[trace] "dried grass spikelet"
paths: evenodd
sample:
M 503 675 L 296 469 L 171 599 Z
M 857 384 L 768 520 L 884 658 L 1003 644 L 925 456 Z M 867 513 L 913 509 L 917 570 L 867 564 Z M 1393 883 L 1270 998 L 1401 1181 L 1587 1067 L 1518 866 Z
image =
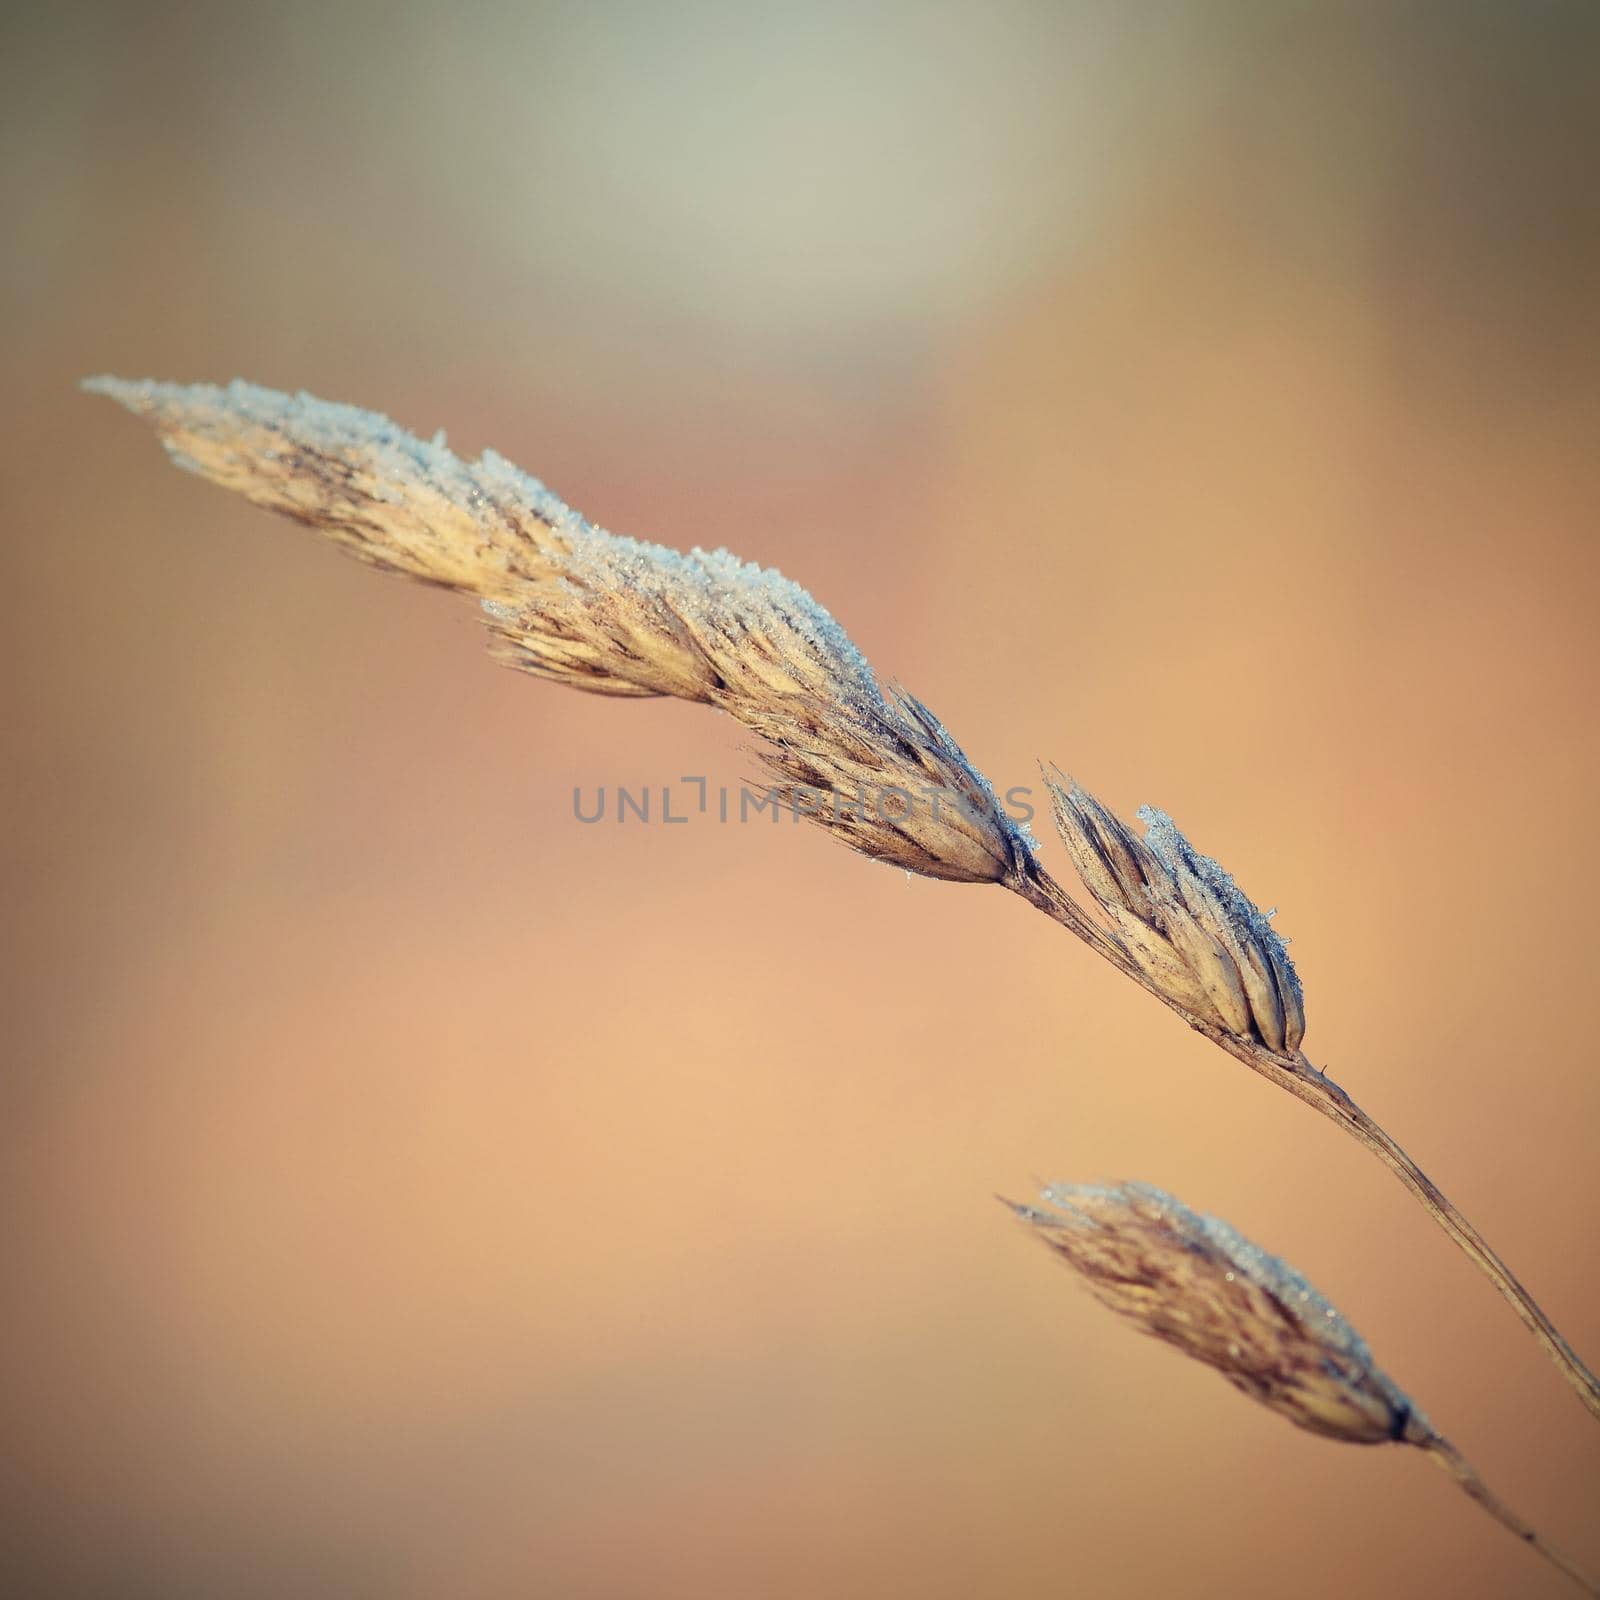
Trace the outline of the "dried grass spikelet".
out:
M 1327 1300 L 1291 1266 L 1242 1237 L 1222 1219 L 1192 1211 L 1168 1194 L 1143 1182 L 1109 1185 L 1049 1185 L 1040 1192 L 1044 1208 L 1006 1203 L 1036 1238 L 1076 1271 L 1096 1298 L 1143 1332 L 1218 1370 L 1230 1384 L 1301 1428 L 1334 1439 L 1366 1445 L 1399 1442 L 1421 1448 L 1498 1521 L 1590 1593 L 1598 1592 L 1590 1579 L 1492 1493 L 1468 1462 L 1376 1364 L 1366 1344 Z
M 1376 1367 L 1365 1344 L 1326 1300 L 1290 1266 L 1244 1239 L 1220 1219 L 1195 1213 L 1153 1185 L 1130 1182 L 1111 1186 L 1051 1185 L 1040 1193 L 1048 1209 L 1013 1207 L 1030 1232 L 1078 1272 L 1098 1300 L 1145 1331 L 1215 1368 L 1234 1386 L 1304 1429 L 1351 1442 L 1380 1444 L 1428 1427 L 1402 1391 Z
M 500 660 L 537 676 L 585 691 L 617 696 L 669 696 L 719 707 L 761 736 L 764 756 L 793 808 L 861 853 L 925 876 L 963 882 L 1000 882 L 1031 857 L 1027 839 L 1002 810 L 986 780 L 927 709 L 907 694 L 886 690 L 834 619 L 801 586 L 722 551 L 682 553 L 609 533 L 590 524 L 532 478 L 489 450 L 472 463 L 451 453 L 440 437 L 424 443 L 375 413 L 237 382 L 225 387 L 100 379 L 85 384 L 150 421 L 174 462 L 261 505 L 309 524 L 367 564 L 458 591 L 479 600 Z
M 1151 985 L 1184 1010 L 1238 1037 L 1255 1039 L 1280 1056 L 1298 1051 L 1305 1031 L 1303 993 L 1283 940 L 1219 864 L 1195 850 L 1164 813 L 1143 807 L 1138 816 L 1148 825 L 1142 839 L 1078 784 L 1055 769 L 1044 770 L 1055 823 L 1081 880 L 1108 920 L 1114 937 Z

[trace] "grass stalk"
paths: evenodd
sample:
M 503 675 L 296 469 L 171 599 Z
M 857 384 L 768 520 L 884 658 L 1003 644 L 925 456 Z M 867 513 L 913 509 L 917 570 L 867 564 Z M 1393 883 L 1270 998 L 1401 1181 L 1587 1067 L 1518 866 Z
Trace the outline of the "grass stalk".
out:
M 604 532 L 492 451 L 465 462 L 438 438 L 424 443 L 377 414 L 237 383 L 223 388 L 98 379 L 85 386 L 115 399 L 151 423 L 175 464 L 313 528 L 362 562 L 475 599 L 501 661 L 547 681 L 614 697 L 672 696 L 720 708 L 759 736 L 764 759 L 802 814 L 859 853 L 941 881 L 1003 884 L 1141 985 L 1229 1055 L 1323 1114 L 1387 1166 L 1509 1303 L 1592 1414 L 1600 1417 L 1600 1383 L 1496 1252 L 1401 1147 L 1351 1096 L 1304 1055 L 1305 997 L 1283 940 L 1219 864 L 1200 854 L 1163 813 L 1141 810 L 1142 836 L 1059 771 L 1045 770 L 1054 821 L 1090 903 L 1081 903 L 1045 870 L 1032 837 L 1005 813 L 987 780 L 925 705 L 882 682 L 836 622 L 802 587 L 722 551 L 681 553 Z M 1538 1543 L 1442 1439 L 1428 1446 L 1473 1497 L 1529 1542 Z M 904 807 L 799 807 L 801 795 L 851 792 L 904 796 Z

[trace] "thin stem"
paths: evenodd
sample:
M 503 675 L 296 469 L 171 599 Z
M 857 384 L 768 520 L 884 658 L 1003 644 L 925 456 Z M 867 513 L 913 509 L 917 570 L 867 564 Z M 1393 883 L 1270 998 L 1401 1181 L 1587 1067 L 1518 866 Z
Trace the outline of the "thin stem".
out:
M 1192 1015 L 1159 991 L 1053 879 L 1035 864 L 1006 885 L 1083 940 L 1229 1054 L 1336 1123 L 1379 1158 L 1420 1201 L 1437 1222 L 1515 1310 L 1591 1413 L 1600 1418 L 1600 1383 L 1501 1258 L 1393 1138 L 1335 1082 L 1298 1052 L 1293 1057 L 1274 1054 L 1260 1041 L 1235 1035 Z
M 1342 1089 L 1301 1058 L 1302 1063 L 1326 1097 L 1308 1102 L 1345 1128 L 1380 1159 L 1421 1202 L 1438 1223 L 1497 1288 L 1541 1344 L 1591 1412 L 1600 1417 L 1600 1383 L 1503 1260 L 1394 1139 Z
M 1600 1595 L 1600 1585 L 1561 1552 L 1547 1542 L 1489 1489 L 1473 1467 L 1447 1439 L 1430 1432 L 1424 1439 L 1416 1440 L 1434 1462 L 1457 1482 L 1467 1495 L 1516 1536 L 1590 1595 Z

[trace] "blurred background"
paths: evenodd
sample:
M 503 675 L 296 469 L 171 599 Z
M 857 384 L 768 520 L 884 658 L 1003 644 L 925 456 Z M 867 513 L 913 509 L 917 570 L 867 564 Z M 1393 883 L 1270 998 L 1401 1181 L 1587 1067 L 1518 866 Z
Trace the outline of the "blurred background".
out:
M 1562 1585 L 1412 1452 L 1341 1447 L 1300 1433 L 1103 1313 L 993 1203 L 1032 1180 L 1142 1177 L 1225 1216 L 1322 1285 L 1426 1410 L 1545 1533 L 1597 1564 L 1595 1427 L 1509 1311 L 1374 1160 L 1250 1075 L 1013 897 L 879 871 L 804 827 L 579 826 L 572 789 L 750 775 L 735 729 L 692 706 L 574 696 L 492 667 L 466 608 L 348 563 L 300 530 L 169 469 L 143 427 L 75 386 L 86 373 L 254 381 L 372 406 L 470 452 L 493 444 L 606 526 L 679 546 L 726 544 L 811 586 L 881 669 L 925 698 L 1002 788 L 1054 758 L 1120 810 L 1156 802 L 1279 914 L 1308 986 L 1311 1053 L 1389 1126 L 1505 1254 L 1579 1350 L 1600 1359 L 1593 1000 L 1600 380 L 1600 14 L 1592 4 L 831 4 L 9 5 L 0 24 L 6 706 L 3 1150 L 5 1566 L 10 1593 L 78 1597 L 776 1597 L 1560 1595 Z

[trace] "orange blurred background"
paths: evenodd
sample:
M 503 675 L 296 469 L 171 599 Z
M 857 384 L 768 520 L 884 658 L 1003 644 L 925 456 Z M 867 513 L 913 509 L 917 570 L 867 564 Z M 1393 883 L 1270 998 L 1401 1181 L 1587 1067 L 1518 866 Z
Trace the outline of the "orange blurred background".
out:
M 1143 1177 L 1285 1254 L 1344 1308 L 1386 1367 L 1543 1532 L 1600 1565 L 1595 1427 L 1503 1303 L 1370 1157 L 1216 1051 L 1013 897 L 878 871 L 804 827 L 578 825 L 571 790 L 750 775 L 735 729 L 688 706 L 572 695 L 493 668 L 465 608 L 347 563 L 299 530 L 168 469 L 143 428 L 74 386 L 87 373 L 255 381 L 372 406 L 472 453 L 492 443 L 606 526 L 676 545 L 728 545 L 811 586 L 878 666 L 925 698 L 1002 789 L 1052 757 L 1122 811 L 1153 801 L 1280 915 L 1308 987 L 1309 1046 L 1487 1232 L 1583 1354 L 1600 1359 L 1593 1003 L 1600 381 L 1600 13 L 1591 5 L 1012 4 L 8 7 L 1 25 L 7 719 L 4 1148 L 7 1568 L 26 1595 L 497 1600 L 501 1597 L 1502 1596 L 1566 1591 L 1413 1452 L 1337 1446 L 1298 1432 L 1104 1314 L 993 1203 L 1041 1178 Z

